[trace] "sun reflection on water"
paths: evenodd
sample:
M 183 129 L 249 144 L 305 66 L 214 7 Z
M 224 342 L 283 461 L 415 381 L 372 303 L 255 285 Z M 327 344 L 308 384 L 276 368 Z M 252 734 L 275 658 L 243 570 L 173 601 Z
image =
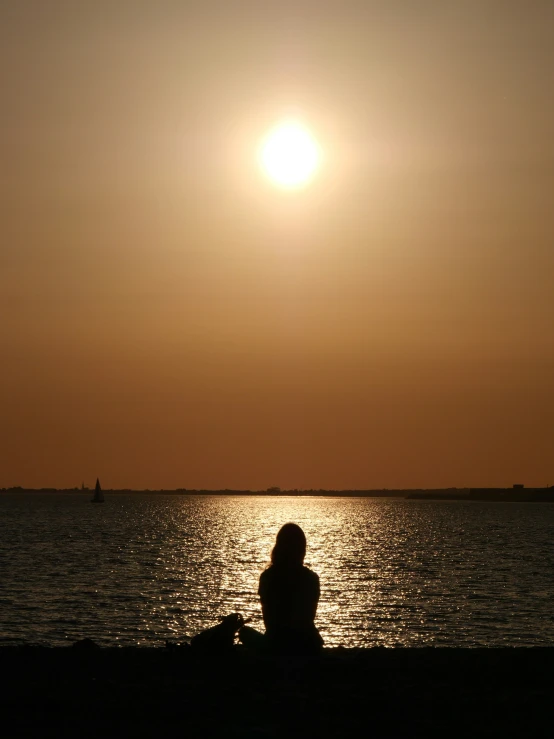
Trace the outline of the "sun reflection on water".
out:
M 108 496 L 105 506 L 97 507 L 77 497 L 36 496 L 32 501 L 1 499 L 0 554 L 11 562 L 3 576 L 3 597 L 0 601 L 1 643 L 35 642 L 56 645 L 88 636 L 102 644 L 155 644 L 193 634 L 217 622 L 218 618 L 235 610 L 252 619 L 254 627 L 263 628 L 257 591 L 259 576 L 268 563 L 278 529 L 289 520 L 302 526 L 307 538 L 306 564 L 320 575 L 321 595 L 316 621 L 327 646 L 462 645 L 534 645 L 550 643 L 554 637 L 551 603 L 554 598 L 552 532 L 554 528 L 554 508 L 546 506 L 428 503 L 414 501 L 314 498 L 159 496 Z

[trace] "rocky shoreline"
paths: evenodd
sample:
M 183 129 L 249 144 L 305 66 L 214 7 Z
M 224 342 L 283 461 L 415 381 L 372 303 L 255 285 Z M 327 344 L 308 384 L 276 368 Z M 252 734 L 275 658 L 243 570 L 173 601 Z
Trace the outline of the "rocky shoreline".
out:
M 187 649 L 141 648 L 92 648 L 1 647 L 2 682 L 0 704 L 4 737 L 54 736 L 81 737 L 116 736 L 257 737 L 333 737 L 356 736 L 389 737 L 443 735 L 546 737 L 554 729 L 554 648 L 523 649 L 330 649 L 315 657 L 260 657 L 237 647 L 222 656 L 197 656 Z

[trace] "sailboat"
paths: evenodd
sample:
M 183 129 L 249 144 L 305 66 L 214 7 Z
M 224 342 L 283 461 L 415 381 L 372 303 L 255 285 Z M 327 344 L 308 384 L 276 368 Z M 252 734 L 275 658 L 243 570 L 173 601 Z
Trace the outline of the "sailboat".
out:
M 91 498 L 91 502 L 102 503 L 104 502 L 104 494 L 101 488 L 100 483 L 98 478 L 97 477 L 94 495 L 92 499 Z

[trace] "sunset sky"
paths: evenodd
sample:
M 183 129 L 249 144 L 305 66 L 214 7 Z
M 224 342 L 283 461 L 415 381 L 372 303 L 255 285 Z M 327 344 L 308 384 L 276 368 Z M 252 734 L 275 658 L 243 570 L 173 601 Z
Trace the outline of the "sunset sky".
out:
M 2 70 L 0 137 L 0 487 L 93 485 L 98 474 L 104 487 L 177 488 L 374 488 L 554 484 L 554 3 L 549 0 L 444 0 L 220 2 L 18 0 L 0 3 L 0 59 Z M 310 185 L 296 192 L 279 189 L 259 170 L 259 143 L 270 128 L 291 115 L 305 122 L 322 148 L 322 165 Z

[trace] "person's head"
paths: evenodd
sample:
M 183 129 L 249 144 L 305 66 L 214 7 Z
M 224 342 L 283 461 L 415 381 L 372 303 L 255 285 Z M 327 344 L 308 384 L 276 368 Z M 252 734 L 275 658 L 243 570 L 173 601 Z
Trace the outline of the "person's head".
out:
M 302 529 L 297 525 L 293 523 L 286 523 L 279 531 L 276 538 L 276 542 L 271 554 L 271 561 L 272 565 L 283 566 L 302 566 L 306 551 L 306 538 Z

